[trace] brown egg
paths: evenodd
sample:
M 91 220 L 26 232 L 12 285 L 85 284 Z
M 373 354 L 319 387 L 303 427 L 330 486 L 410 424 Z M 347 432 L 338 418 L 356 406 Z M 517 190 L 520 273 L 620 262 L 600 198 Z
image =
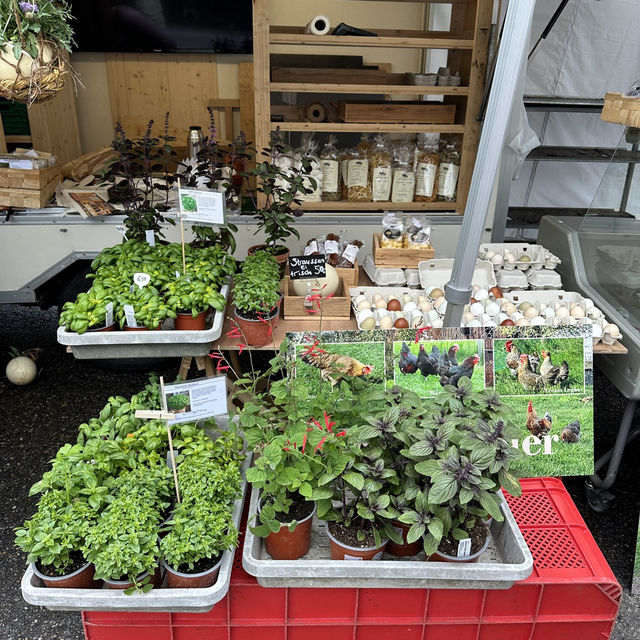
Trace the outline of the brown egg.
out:
M 515 325 L 514 321 L 508 318 L 506 319 L 500 323 L 500 326 L 513 326 Z
M 469 304 L 473 304 L 477 302 L 477 299 L 473 297 L 471 297 L 469 303 Z
M 402 305 L 400 301 L 397 299 L 393 299 L 388 301 L 387 308 L 390 311 L 399 311 L 402 309 Z
M 502 290 L 498 286 L 494 286 L 489 289 L 490 293 L 497 299 L 505 297 L 503 295 L 503 294 Z
M 408 329 L 409 325 L 408 321 L 404 318 L 398 318 L 395 322 L 394 327 L 400 329 Z

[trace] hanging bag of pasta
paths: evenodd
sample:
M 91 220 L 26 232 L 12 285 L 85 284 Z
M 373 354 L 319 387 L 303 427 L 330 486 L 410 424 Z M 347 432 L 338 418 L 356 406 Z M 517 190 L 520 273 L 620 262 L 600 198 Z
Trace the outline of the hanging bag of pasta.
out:
M 327 143 L 322 150 L 320 156 L 320 164 L 322 172 L 322 192 L 321 199 L 324 201 L 334 201 L 339 200 L 341 196 L 340 189 L 340 169 L 339 154 L 336 145 L 337 140 L 336 136 L 330 135 Z
M 413 150 L 405 146 L 399 148 L 397 154 L 393 170 L 393 178 L 391 196 L 391 201 L 396 203 L 401 202 L 413 202 L 415 187 L 415 175 L 413 172 L 411 164 L 413 159 Z
M 379 134 L 375 139 L 376 145 L 373 149 L 370 156 L 371 186 L 372 184 L 372 200 L 375 202 L 388 202 L 390 198 L 392 179 L 392 157 L 390 152 L 385 143 L 383 135 Z

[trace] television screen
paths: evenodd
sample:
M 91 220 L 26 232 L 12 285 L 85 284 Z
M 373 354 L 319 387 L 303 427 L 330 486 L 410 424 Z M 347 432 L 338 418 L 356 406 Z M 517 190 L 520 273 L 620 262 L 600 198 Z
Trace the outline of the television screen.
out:
M 71 4 L 78 51 L 95 52 L 189 52 L 252 53 L 252 0 L 236 0 L 232 2 L 221 0 L 72 0 Z

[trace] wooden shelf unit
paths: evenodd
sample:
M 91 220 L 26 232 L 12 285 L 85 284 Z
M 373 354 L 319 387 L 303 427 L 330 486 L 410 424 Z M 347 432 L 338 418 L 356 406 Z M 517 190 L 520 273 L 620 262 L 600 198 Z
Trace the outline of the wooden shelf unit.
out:
M 304 204 L 303 209 L 310 211 L 379 211 L 403 209 L 463 213 L 465 206 L 476 156 L 480 127 L 475 118 L 482 100 L 493 5 L 493 0 L 443 0 L 452 7 L 450 31 L 435 31 L 374 29 L 378 36 L 317 36 L 305 33 L 303 26 L 272 25 L 270 18 L 270 0 L 253 0 L 255 131 L 255 144 L 258 149 L 266 147 L 272 130 L 278 129 L 288 132 L 436 132 L 444 134 L 458 134 L 462 140 L 457 202 L 371 203 L 332 201 Z M 448 66 L 462 76 L 463 86 L 424 86 L 397 84 L 381 84 L 345 81 L 343 70 L 336 82 L 271 82 L 270 54 L 274 45 L 314 46 L 371 48 L 372 52 L 379 48 L 449 49 Z M 375 96 L 396 96 L 443 95 L 446 103 L 456 105 L 456 124 L 351 123 L 295 121 L 271 122 L 271 96 L 273 92 L 344 94 L 357 94 Z M 405 0 L 409 2 L 427 4 L 436 0 Z M 405 69 L 393 71 L 418 71 Z

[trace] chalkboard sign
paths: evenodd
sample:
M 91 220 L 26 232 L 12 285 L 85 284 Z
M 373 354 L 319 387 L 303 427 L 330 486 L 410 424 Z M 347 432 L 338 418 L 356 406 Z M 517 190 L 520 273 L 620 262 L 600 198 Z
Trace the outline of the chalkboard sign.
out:
M 290 279 L 322 278 L 326 276 L 326 264 L 324 255 L 311 255 L 307 256 L 289 256 Z

